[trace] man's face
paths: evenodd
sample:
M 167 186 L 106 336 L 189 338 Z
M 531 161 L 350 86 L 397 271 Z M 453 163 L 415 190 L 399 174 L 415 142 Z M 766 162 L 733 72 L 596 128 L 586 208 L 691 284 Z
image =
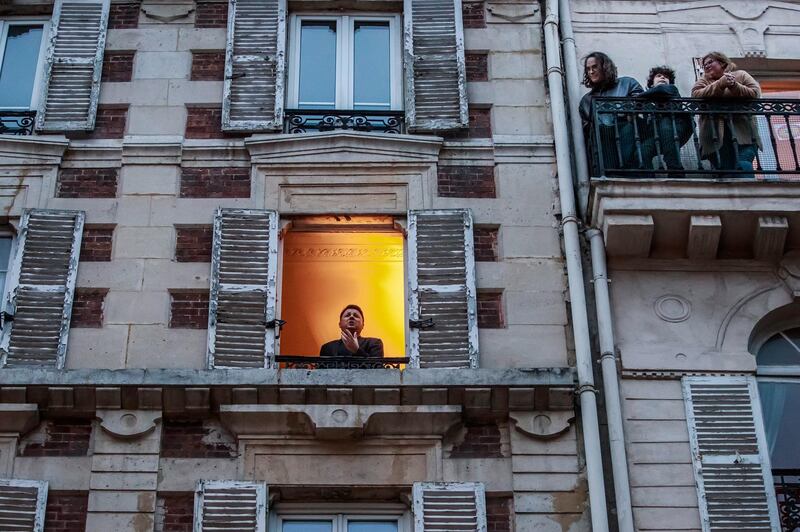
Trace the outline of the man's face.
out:
M 339 325 L 340 329 L 359 333 L 363 330 L 364 322 L 363 317 L 357 309 L 351 308 L 347 308 L 342 314 L 340 318 Z
M 604 76 L 602 70 L 602 66 L 599 60 L 595 57 L 591 57 L 586 60 L 585 67 L 585 71 L 590 81 L 594 85 L 600 84 L 604 80 Z
M 669 78 L 665 75 L 661 73 L 659 73 L 654 76 L 653 81 L 653 86 L 656 86 L 665 84 L 669 84 Z

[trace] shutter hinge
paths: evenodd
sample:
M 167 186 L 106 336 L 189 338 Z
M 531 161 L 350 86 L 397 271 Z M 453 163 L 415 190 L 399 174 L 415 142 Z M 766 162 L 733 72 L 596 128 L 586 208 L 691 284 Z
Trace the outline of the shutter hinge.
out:
M 0 329 L 4 329 L 7 322 L 13 322 L 14 320 L 14 315 L 7 312 L 8 311 L 3 311 L 0 315 Z
M 426 329 L 433 328 L 435 325 L 433 318 L 426 318 L 428 319 L 416 320 L 409 320 L 409 327 L 419 329 Z
M 286 321 L 281 319 L 275 319 L 265 322 L 265 328 L 275 329 L 275 338 L 278 339 L 280 338 L 280 334 L 283 327 L 286 323 Z

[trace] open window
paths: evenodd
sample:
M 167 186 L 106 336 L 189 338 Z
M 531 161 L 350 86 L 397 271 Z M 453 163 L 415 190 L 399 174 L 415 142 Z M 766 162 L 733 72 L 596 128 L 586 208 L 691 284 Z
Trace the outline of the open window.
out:
M 33 124 L 33 116 L 38 105 L 45 53 L 44 37 L 48 31 L 49 24 L 47 20 L 33 19 L 8 18 L 0 20 L 0 134 L 31 132 Z
M 290 503 L 276 504 L 269 530 L 279 532 L 411 532 L 410 518 L 408 508 L 401 504 L 381 503 L 308 504 Z

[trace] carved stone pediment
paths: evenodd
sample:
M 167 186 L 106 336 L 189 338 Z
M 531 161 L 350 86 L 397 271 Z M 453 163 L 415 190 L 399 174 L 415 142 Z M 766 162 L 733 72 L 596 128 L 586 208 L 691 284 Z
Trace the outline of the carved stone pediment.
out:
M 142 437 L 152 432 L 156 427 L 161 418 L 161 411 L 131 410 L 97 410 L 96 415 L 100 422 L 101 428 L 110 435 L 123 439 L 134 439 Z
M 570 411 L 533 411 L 529 412 L 510 412 L 509 416 L 513 425 L 515 430 L 533 439 L 545 440 L 554 439 L 566 433 L 575 419 L 574 412 Z

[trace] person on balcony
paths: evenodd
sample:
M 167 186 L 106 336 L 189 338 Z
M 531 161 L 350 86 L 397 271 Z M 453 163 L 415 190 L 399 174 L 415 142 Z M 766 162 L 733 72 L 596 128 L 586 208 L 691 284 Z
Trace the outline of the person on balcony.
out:
M 680 149 L 691 137 L 693 130 L 691 116 L 683 114 L 664 114 L 658 113 L 648 115 L 642 123 L 644 141 L 642 147 L 642 160 L 644 168 L 652 168 L 652 159 L 660 154 L 663 158 L 667 170 L 684 171 L 680 156 Z M 647 82 L 647 89 L 637 97 L 658 101 L 663 101 L 675 98 L 680 98 L 681 94 L 675 84 L 675 72 L 667 65 L 651 67 Z M 686 177 L 681 173 L 672 173 L 671 177 Z
M 595 97 L 631 97 L 643 93 L 643 88 L 635 79 L 626 76 L 618 77 L 616 66 L 609 56 L 604 53 L 595 51 L 588 54 L 584 59 L 584 71 L 583 84 L 591 90 L 580 101 L 579 112 L 582 119 L 585 139 L 594 139 L 594 124 L 592 118 L 592 104 Z M 621 116 L 611 113 L 599 114 L 600 145 L 594 148 L 601 151 L 597 155 L 602 159 L 604 171 L 638 167 L 634 154 L 636 147 L 633 116 Z M 589 142 L 590 147 L 595 142 Z
M 761 145 L 757 124 L 754 116 L 745 114 L 730 114 L 726 115 L 701 115 L 699 119 L 699 139 L 702 157 L 709 160 L 715 169 L 747 171 L 736 176 L 753 178 L 753 162 Z M 753 77 L 743 70 L 736 70 L 736 65 L 725 55 L 719 52 L 710 52 L 701 59 L 705 75 L 697 81 L 692 90 L 692 97 L 715 99 L 728 98 L 755 99 L 761 96 L 760 86 Z
M 378 338 L 362 337 L 361 333 L 364 327 L 364 315 L 362 310 L 358 305 L 349 304 L 341 311 L 339 319 L 339 327 L 341 331 L 341 338 L 322 344 L 320 351 L 320 357 L 360 357 L 379 358 L 384 356 L 383 341 Z

